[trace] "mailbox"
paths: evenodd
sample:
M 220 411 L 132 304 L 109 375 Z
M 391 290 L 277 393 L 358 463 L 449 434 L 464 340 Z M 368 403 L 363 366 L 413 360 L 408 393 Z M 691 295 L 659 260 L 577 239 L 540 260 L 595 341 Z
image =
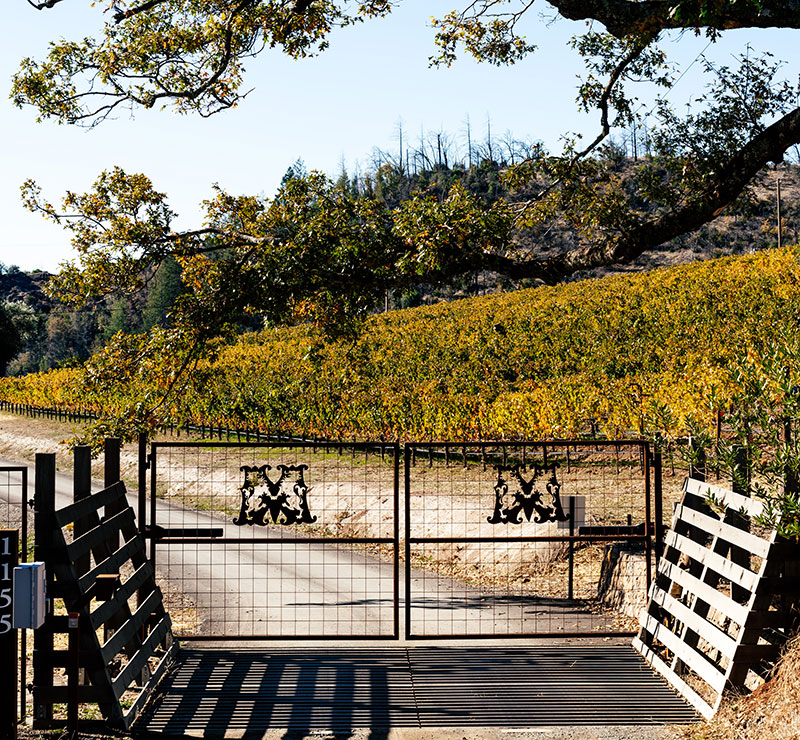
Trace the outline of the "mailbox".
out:
M 13 575 L 13 627 L 23 629 L 36 629 L 44 623 L 46 612 L 46 592 L 45 566 L 44 562 L 34 562 L 20 565 L 14 568 Z

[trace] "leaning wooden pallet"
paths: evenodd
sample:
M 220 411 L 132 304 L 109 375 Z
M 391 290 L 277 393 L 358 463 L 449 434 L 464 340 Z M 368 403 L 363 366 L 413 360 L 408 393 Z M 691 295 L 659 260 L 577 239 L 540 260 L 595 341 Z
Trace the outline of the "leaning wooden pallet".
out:
M 120 481 L 57 511 L 53 501 L 55 465 L 51 455 L 37 456 L 36 505 L 36 557 L 47 564 L 49 596 L 63 600 L 65 611 L 78 618 L 80 640 L 77 666 L 88 681 L 77 687 L 56 684 L 56 675 L 70 663 L 68 651 L 56 648 L 55 635 L 69 632 L 68 615 L 51 615 L 35 634 L 34 671 L 34 726 L 40 728 L 64 726 L 64 721 L 54 718 L 54 705 L 69 702 L 71 689 L 78 702 L 97 704 L 105 721 L 124 729 L 129 728 L 174 656 L 177 646 L 172 637 L 170 618 L 164 609 L 161 593 L 155 582 L 154 571 L 145 554 L 145 541 L 136 528 L 134 512 L 127 502 L 125 485 Z M 71 528 L 75 537 L 66 536 Z
M 690 478 L 685 481 L 683 499 L 676 509 L 646 606 L 640 617 L 640 631 L 632 644 L 659 673 L 707 719 L 715 714 L 727 689 L 745 691 L 750 673 L 760 674 L 777 656 L 787 636 L 789 613 L 785 607 L 797 593 L 800 564 L 797 545 L 780 540 L 775 530 L 762 531 L 754 524 L 763 511 L 762 503 L 742 494 Z

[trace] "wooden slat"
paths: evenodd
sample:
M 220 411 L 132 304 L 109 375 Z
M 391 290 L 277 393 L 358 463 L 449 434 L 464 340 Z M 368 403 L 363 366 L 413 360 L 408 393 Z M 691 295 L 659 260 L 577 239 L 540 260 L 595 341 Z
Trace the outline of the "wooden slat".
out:
M 147 561 L 137 569 L 127 581 L 118 588 L 112 599 L 107 600 L 101 604 L 89 615 L 93 629 L 96 629 L 105 623 L 110 617 L 118 612 L 132 595 L 150 579 L 154 576 L 152 565 Z
M 129 662 L 112 682 L 112 689 L 117 699 L 129 688 L 132 681 L 140 674 L 155 650 L 165 637 L 171 626 L 170 618 L 165 614 L 148 636 L 143 642 L 139 650 L 129 658 Z
M 78 701 L 84 703 L 107 703 L 115 701 L 113 695 L 108 691 L 104 691 L 94 686 L 88 685 L 78 686 Z M 44 702 L 51 703 L 66 703 L 68 700 L 68 687 L 65 685 L 57 685 L 52 687 L 37 687 L 37 698 Z
M 757 630 L 765 628 L 781 628 L 786 626 L 786 614 L 782 611 L 754 611 L 747 616 L 745 628 L 749 630 Z
M 746 605 L 739 604 L 728 596 L 676 565 L 669 562 L 662 558 L 659 562 L 657 568 L 658 572 L 671 580 L 671 581 L 727 616 L 738 625 L 743 625 L 751 613 Z
M 67 648 L 62 650 L 54 650 L 48 654 L 52 656 L 52 667 L 65 668 L 71 664 L 72 657 Z M 97 662 L 98 658 L 96 652 L 85 647 L 81 647 L 79 654 L 79 660 L 81 667 L 89 667 L 92 663 L 92 661 Z
M 738 528 L 733 525 L 701 513 L 682 504 L 679 508 L 681 521 L 700 527 L 705 531 L 729 543 L 740 547 L 759 557 L 766 557 L 770 548 L 770 542 L 763 539 L 747 531 Z
M 177 653 L 178 649 L 178 642 L 173 642 L 169 647 L 166 653 L 153 671 L 150 679 L 134 702 L 126 713 L 124 719 L 126 729 L 129 729 L 138 716 L 141 710 L 149 699 L 161 679 L 167 668 L 171 664 Z
M 640 617 L 639 624 L 654 638 L 660 641 L 684 663 L 718 693 L 722 693 L 726 683 L 726 675 L 720 672 L 716 666 L 706 659 L 704 655 L 696 651 L 684 643 L 681 638 L 672 632 L 656 618 L 648 614 L 644 614 Z
M 74 562 L 79 557 L 89 552 L 94 548 L 108 540 L 112 533 L 117 532 L 122 526 L 135 522 L 135 516 L 132 508 L 127 508 L 107 521 L 103 522 L 66 546 L 67 556 L 70 562 Z
M 157 607 L 162 605 L 161 591 L 156 587 L 128 620 L 122 625 L 118 629 L 101 648 L 101 654 L 104 663 L 108 664 L 131 639 L 135 638 L 139 630 L 148 620 Z
M 719 650 L 727 659 L 732 659 L 736 653 L 737 641 L 688 607 L 655 585 L 652 590 L 652 601 L 663 606 L 669 613 L 702 638 Z
M 744 511 L 748 516 L 757 517 L 763 514 L 763 504 L 759 501 L 724 488 L 693 479 L 687 478 L 684 484 L 684 492 L 706 498 L 711 494 L 716 501 L 720 501 L 727 507 L 735 511 Z
M 666 546 L 675 548 L 686 555 L 703 564 L 723 577 L 748 590 L 753 591 L 759 580 L 758 574 L 734 563 L 721 555 L 677 533 L 673 530 L 668 533 L 665 539 Z
M 58 526 L 62 527 L 74 522 L 91 513 L 96 512 L 101 508 L 122 498 L 127 502 L 125 485 L 121 481 L 109 487 L 56 511 L 55 518 Z
M 95 581 L 97 576 L 105 574 L 119 572 L 122 565 L 133 558 L 135 554 L 143 551 L 145 546 L 144 541 L 141 537 L 136 536 L 123 545 L 107 559 L 98 564 L 90 571 L 78 579 L 78 584 L 82 592 L 85 593 L 91 584 Z
M 712 718 L 716 710 L 710 705 L 664 662 L 650 647 L 646 645 L 638 637 L 633 640 L 633 646 L 656 671 L 660 673 L 675 690 L 695 707 L 702 716 L 708 720 Z
M 750 664 L 765 661 L 773 661 L 780 655 L 781 649 L 781 645 L 763 644 L 757 645 L 743 645 L 739 646 L 736 656 L 736 661 Z

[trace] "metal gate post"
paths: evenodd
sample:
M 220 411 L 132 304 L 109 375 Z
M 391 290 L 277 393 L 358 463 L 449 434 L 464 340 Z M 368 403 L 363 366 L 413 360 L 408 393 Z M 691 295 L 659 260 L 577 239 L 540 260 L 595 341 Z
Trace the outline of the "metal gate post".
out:
M 394 582 L 393 586 L 394 590 L 394 602 L 393 606 L 394 618 L 394 639 L 400 639 L 400 609 L 399 594 L 400 562 L 399 498 L 400 494 L 399 485 L 399 471 L 400 449 L 399 441 L 393 445 L 393 469 L 394 500 L 393 513 L 394 519 L 393 526 L 394 548 Z
M 642 442 L 642 457 L 644 464 L 645 506 L 645 520 L 644 524 L 645 532 L 646 583 L 647 591 L 649 593 L 650 587 L 655 575 L 655 565 L 653 561 L 653 543 L 654 537 L 653 526 L 651 523 L 652 510 L 651 509 L 651 456 L 648 442 Z M 657 532 L 657 523 L 655 527 Z
M 660 558 L 663 554 L 664 546 L 665 528 L 663 522 L 663 503 L 662 499 L 663 487 L 662 474 L 663 476 L 662 461 L 662 457 L 660 449 L 656 449 L 652 457 L 653 469 L 654 493 L 655 544 L 656 546 L 656 559 Z
M 138 527 L 140 533 L 144 538 L 146 530 L 146 513 L 147 491 L 147 437 L 145 433 L 138 434 L 138 476 L 137 480 L 138 496 L 138 507 L 137 511 Z
M 405 610 L 405 638 L 410 640 L 411 632 L 411 547 L 410 542 L 411 528 L 410 515 L 411 511 L 410 502 L 410 473 L 411 451 L 410 445 L 407 442 L 404 447 L 404 478 L 405 522 L 404 526 L 405 530 L 405 590 L 404 594 Z
M 149 464 L 150 462 L 150 520 L 149 524 L 150 540 L 149 559 L 155 571 L 156 565 L 156 549 L 157 539 L 155 535 L 156 519 L 156 492 L 157 482 L 156 478 L 157 460 L 156 446 L 153 444 L 150 449 Z

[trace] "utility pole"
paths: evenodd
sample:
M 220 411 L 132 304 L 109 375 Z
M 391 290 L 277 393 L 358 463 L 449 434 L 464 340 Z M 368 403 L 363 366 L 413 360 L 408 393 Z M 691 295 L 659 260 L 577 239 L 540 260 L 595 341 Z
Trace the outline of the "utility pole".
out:
M 776 181 L 777 197 L 777 209 L 778 243 L 777 245 L 780 250 L 782 244 L 782 234 L 781 211 L 781 180 L 779 176 Z

